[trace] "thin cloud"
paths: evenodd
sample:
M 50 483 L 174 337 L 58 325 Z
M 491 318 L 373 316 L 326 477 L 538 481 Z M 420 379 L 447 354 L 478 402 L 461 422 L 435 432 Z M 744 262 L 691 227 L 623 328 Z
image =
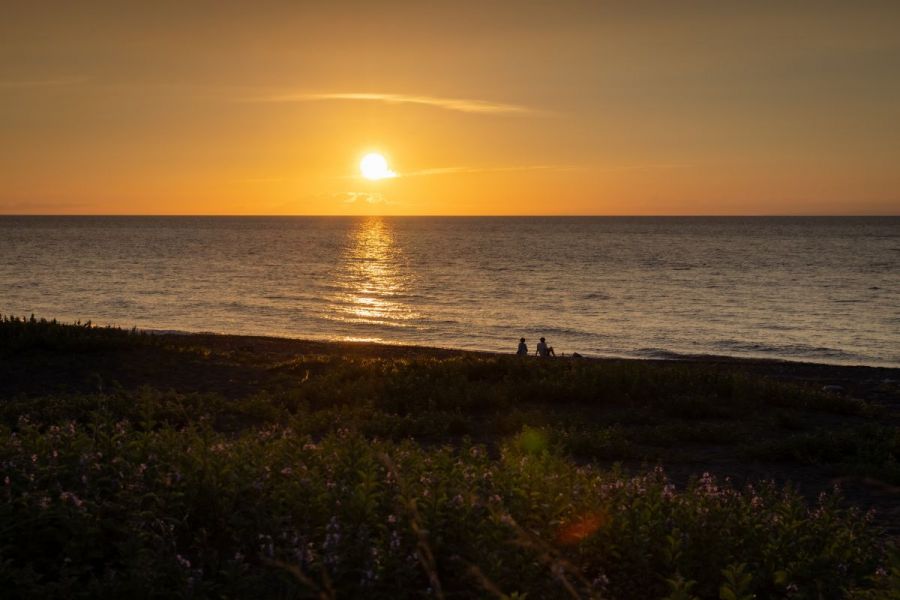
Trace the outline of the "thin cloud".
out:
M 449 167 L 426 169 L 405 173 L 401 173 L 400 176 L 424 176 L 467 173 L 504 172 L 522 171 L 545 170 L 563 171 L 580 169 L 585 167 L 575 165 L 523 165 L 491 167 Z
M 525 106 L 481 100 L 448 98 L 413 95 L 377 93 L 300 93 L 263 96 L 245 99 L 252 102 L 289 103 L 325 101 L 364 101 L 379 102 L 387 104 L 411 104 L 429 106 L 453 111 L 480 114 L 515 115 L 519 116 L 545 114 L 545 112 Z
M 639 170 L 658 170 L 685 169 L 694 168 L 693 164 L 679 163 L 652 163 L 648 164 L 634 164 L 603 166 L 594 165 L 560 164 L 510 165 L 505 166 L 483 167 L 461 166 L 432 168 L 396 173 L 397 178 L 437 176 L 444 175 L 507 172 L 544 171 L 561 171 L 594 170 L 600 172 L 609 172 Z M 362 175 L 350 175 L 341 177 L 342 179 L 363 180 Z
M 364 202 L 370 204 L 379 204 L 385 202 L 384 196 L 380 193 L 358 192 L 342 192 L 344 193 L 332 194 L 332 197 L 341 201 L 347 204 L 353 204 L 357 202 Z

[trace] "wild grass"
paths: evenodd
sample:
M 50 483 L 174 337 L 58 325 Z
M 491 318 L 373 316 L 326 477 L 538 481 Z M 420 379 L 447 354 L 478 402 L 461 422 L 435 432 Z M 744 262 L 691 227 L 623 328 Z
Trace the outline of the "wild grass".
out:
M 887 559 L 869 516 L 843 506 L 838 494 L 824 494 L 810 507 L 797 493 L 768 484 L 738 490 L 706 474 L 684 490 L 676 490 L 661 470 L 635 476 L 572 463 L 554 450 L 553 442 L 539 430 L 527 430 L 504 444 L 495 458 L 477 443 L 427 449 L 412 442 L 392 443 L 342 431 L 317 440 L 296 432 L 291 424 L 246 429 L 237 436 L 217 432 L 208 418 L 177 428 L 150 420 L 134 424 L 99 412 L 85 421 L 46 426 L 24 419 L 2 433 L 3 488 L 0 515 L 5 540 L 0 575 L 5 590 L 17 597 L 142 597 L 171 594 L 264 597 L 311 594 L 355 597 L 480 596 L 492 589 L 538 597 L 661 597 L 670 592 L 668 580 L 692 581 L 694 595 L 711 598 L 726 581 L 721 572 L 741 564 L 751 578 L 746 591 L 765 596 L 840 598 L 846 590 L 868 587 Z
M 878 478 L 891 484 L 900 484 L 900 428 L 866 424 L 838 431 L 822 430 L 791 435 L 780 439 L 748 447 L 745 451 L 747 456 L 771 460 L 790 460 L 808 464 L 838 465 L 845 471 Z
M 88 351 L 134 345 L 140 341 L 148 341 L 150 337 L 135 330 L 130 331 L 111 327 L 96 327 L 91 322 L 70 324 L 61 324 L 55 320 L 37 319 L 32 314 L 28 319 L 7 315 L 0 315 L 0 348 L 5 354 L 27 351 Z

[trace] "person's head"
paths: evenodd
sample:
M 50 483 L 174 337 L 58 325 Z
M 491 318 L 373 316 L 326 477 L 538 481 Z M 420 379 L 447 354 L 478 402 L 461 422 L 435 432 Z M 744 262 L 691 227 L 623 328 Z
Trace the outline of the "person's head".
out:
M 524 337 L 523 337 L 521 338 L 520 339 L 520 343 L 525 343 L 525 341 L 526 341 Z
M 545 342 L 545 338 L 543 337 L 541 337 L 540 340 L 541 342 Z

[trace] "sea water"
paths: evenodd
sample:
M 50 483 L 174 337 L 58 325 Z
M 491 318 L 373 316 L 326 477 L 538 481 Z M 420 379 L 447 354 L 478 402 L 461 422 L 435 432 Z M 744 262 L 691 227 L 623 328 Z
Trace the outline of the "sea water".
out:
M 494 218 L 284 217 L 0 217 L 0 312 L 145 329 L 272 335 L 312 339 L 361 340 L 514 353 L 519 337 L 525 337 L 531 351 L 543 335 L 559 354 L 576 352 L 589 356 L 670 357 L 695 354 L 774 358 L 828 363 L 900 366 L 900 218 Z

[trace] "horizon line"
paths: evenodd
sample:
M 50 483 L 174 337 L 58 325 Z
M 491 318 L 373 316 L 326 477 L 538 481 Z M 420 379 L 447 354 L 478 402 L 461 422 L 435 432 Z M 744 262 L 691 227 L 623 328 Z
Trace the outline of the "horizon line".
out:
M 673 214 L 669 213 L 651 214 L 601 214 L 593 213 L 563 214 L 353 214 L 327 213 L 293 214 L 274 213 L 270 214 L 224 213 L 209 214 L 197 213 L 139 213 L 0 213 L 0 218 L 7 217 L 122 217 L 145 218 L 305 218 L 313 217 L 332 218 L 348 218 L 369 217 L 390 218 L 394 217 L 411 218 L 840 218 L 844 217 L 863 218 L 900 218 L 900 213 L 892 214 L 879 213 L 875 214 L 845 213 L 811 214 L 771 214 L 759 213 L 737 214 Z

